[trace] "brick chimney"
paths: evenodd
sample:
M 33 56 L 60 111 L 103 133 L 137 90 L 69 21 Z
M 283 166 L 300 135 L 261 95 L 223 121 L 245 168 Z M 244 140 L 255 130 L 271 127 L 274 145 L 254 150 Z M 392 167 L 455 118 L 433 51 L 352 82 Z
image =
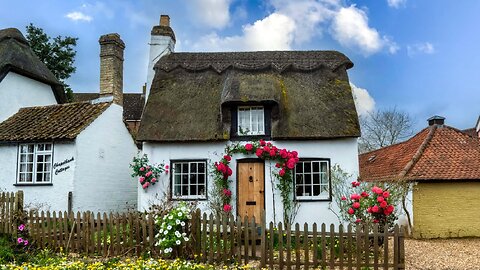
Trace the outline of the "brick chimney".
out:
M 113 102 L 123 107 L 123 70 L 124 52 L 125 44 L 121 39 L 119 34 L 115 33 L 111 33 L 109 34 L 103 35 L 99 38 L 100 50 L 100 97 L 113 96 Z
M 147 75 L 146 97 L 145 100 L 147 100 L 150 92 L 150 88 L 155 74 L 154 66 L 161 57 L 170 53 L 174 52 L 175 42 L 176 42 L 175 35 L 173 30 L 170 26 L 170 17 L 167 15 L 161 15 L 160 18 L 159 25 L 153 26 L 151 33 L 149 60 Z
M 433 116 L 428 119 L 427 119 L 429 126 L 436 125 L 444 125 L 444 123 L 445 117 L 440 116 L 436 115 L 434 116 Z

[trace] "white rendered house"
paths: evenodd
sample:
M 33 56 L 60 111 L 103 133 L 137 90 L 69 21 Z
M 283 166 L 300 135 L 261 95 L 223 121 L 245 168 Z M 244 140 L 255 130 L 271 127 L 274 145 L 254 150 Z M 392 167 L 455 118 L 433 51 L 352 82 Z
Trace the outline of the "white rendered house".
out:
M 298 202 L 299 208 L 295 222 L 315 222 L 338 223 L 338 219 L 328 207 L 337 207 L 332 201 L 330 168 L 338 163 L 344 171 L 358 176 L 357 139 L 360 134 L 358 119 L 346 70 L 353 66 L 349 59 L 339 52 L 329 51 L 228 52 L 224 53 L 175 53 L 166 48 L 169 53 L 161 57 L 150 72 L 154 74 L 146 106 L 143 114 L 137 139 L 143 142 L 143 151 L 153 163 L 165 163 L 171 167 L 171 173 L 161 176 L 159 183 L 145 190 L 138 184 L 138 210 L 144 210 L 165 198 L 172 200 L 196 201 L 202 210 L 209 211 L 212 187 L 212 164 L 221 158 L 226 145 L 237 143 L 243 144 L 261 139 L 271 142 L 277 147 L 298 151 L 300 160 L 294 169 L 294 190 L 291 198 Z M 235 154 L 230 164 L 232 171 L 230 187 L 233 193 L 233 213 L 242 216 L 254 214 L 266 210 L 267 221 L 282 221 L 282 205 L 274 174 L 277 170 L 274 163 L 260 159 L 253 155 Z M 150 55 L 151 62 L 157 55 Z

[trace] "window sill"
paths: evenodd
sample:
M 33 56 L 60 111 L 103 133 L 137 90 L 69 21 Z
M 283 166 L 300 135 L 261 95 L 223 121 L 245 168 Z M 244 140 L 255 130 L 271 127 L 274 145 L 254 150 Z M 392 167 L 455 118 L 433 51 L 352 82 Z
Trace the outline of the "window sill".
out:
M 295 201 L 300 202 L 319 202 L 323 201 L 326 202 L 330 202 L 333 200 L 330 198 L 314 198 L 310 199 L 306 198 L 295 198 Z
M 16 183 L 18 184 L 13 184 L 13 186 L 53 186 L 53 184 L 51 183 Z
M 171 199 L 174 201 L 205 201 L 208 199 L 206 198 L 196 198 L 180 197 L 175 197 Z
M 232 141 L 256 141 L 260 139 L 267 140 L 265 141 L 269 141 L 271 140 L 271 136 L 269 135 L 234 135 L 230 137 L 231 142 Z

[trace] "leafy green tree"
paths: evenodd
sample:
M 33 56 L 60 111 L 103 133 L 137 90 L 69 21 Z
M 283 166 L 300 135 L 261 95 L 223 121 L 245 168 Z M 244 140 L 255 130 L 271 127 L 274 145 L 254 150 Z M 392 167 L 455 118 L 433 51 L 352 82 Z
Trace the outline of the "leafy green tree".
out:
M 73 92 L 69 85 L 64 82 L 76 71 L 74 64 L 76 53 L 75 47 L 77 43 L 78 38 L 66 36 L 66 37 L 59 36 L 52 38 L 47 35 L 42 28 L 36 27 L 31 23 L 26 28 L 27 34 L 26 39 L 28 40 L 29 44 L 32 49 L 42 62 L 44 62 L 49 69 L 64 86 L 68 102 L 73 100 Z

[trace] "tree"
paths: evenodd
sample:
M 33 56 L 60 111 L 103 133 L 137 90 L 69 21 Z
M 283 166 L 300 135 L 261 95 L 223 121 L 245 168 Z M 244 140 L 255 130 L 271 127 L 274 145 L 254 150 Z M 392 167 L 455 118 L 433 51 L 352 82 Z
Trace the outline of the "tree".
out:
M 366 117 L 360 117 L 360 123 L 362 132 L 362 136 L 359 140 L 359 152 L 362 153 L 375 150 L 386 146 L 394 144 L 412 135 L 412 120 L 409 114 L 398 110 L 395 108 L 384 110 L 378 110 L 368 114 Z
M 27 34 L 26 38 L 31 48 L 39 58 L 64 86 L 68 102 L 73 99 L 73 91 L 65 81 L 76 71 L 74 64 L 76 53 L 75 48 L 78 38 L 58 36 L 54 38 L 49 37 L 42 28 L 36 27 L 31 23 L 26 28 Z

